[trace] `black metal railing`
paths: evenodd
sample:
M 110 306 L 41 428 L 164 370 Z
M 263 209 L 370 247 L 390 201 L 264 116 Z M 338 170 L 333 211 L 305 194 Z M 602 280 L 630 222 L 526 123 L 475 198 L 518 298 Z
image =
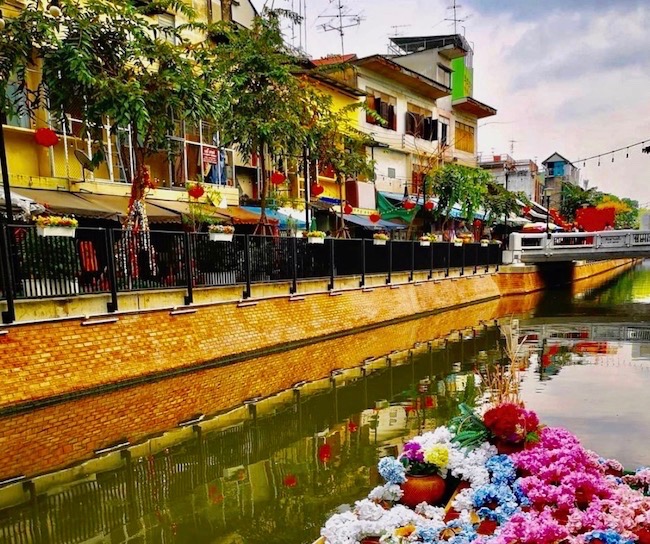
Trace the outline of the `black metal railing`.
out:
M 244 297 L 250 296 L 250 285 L 263 282 L 291 282 L 290 292 L 296 292 L 296 281 L 313 278 L 329 278 L 329 289 L 334 288 L 334 279 L 343 276 L 360 276 L 362 286 L 367 274 L 385 274 L 387 283 L 391 282 L 393 273 L 410 272 L 409 279 L 418 271 L 444 270 L 448 276 L 450 268 L 459 268 L 462 274 L 478 273 L 501 263 L 501 247 L 495 244 L 484 245 L 473 243 L 460 245 L 438 242 L 423 247 L 418 241 L 387 241 L 385 245 L 378 245 L 371 239 L 325 239 L 322 244 L 309 243 L 306 238 L 234 235 L 231 241 L 213 241 L 208 233 L 197 233 L 158 231 L 137 232 L 102 228 L 76 228 L 73 237 L 41 235 L 34 226 L 11 225 L 7 230 L 8 243 L 0 245 L 3 254 L 0 260 L 0 298 L 23 299 L 67 297 L 89 294 L 111 294 L 110 311 L 117 311 L 118 292 L 158 289 L 186 289 L 186 303 L 192 303 L 194 287 L 245 285 Z

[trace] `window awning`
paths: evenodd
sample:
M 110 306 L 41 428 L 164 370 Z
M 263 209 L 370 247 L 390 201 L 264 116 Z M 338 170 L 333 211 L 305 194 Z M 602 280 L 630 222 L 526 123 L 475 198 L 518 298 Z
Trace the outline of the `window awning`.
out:
M 236 206 L 230 207 L 224 209 L 218 208 L 217 213 L 230 217 L 233 223 L 238 224 L 255 224 L 259 223 L 261 212 L 261 208 L 257 207 L 244 207 Z M 273 225 L 277 224 L 279 220 L 267 208 L 266 215 L 269 223 Z
M 111 210 L 114 215 L 121 219 L 126 218 L 128 210 L 129 197 L 116 195 L 104 195 L 85 193 L 78 197 L 87 201 L 95 206 Z M 178 213 L 157 206 L 146 200 L 146 211 L 149 222 L 154 223 L 181 223 L 181 218 Z
M 62 191 L 39 189 L 16 188 L 11 191 L 18 195 L 32 200 L 44 206 L 48 209 L 59 214 L 70 215 L 81 217 L 117 220 L 119 215 L 114 210 L 99 203 L 93 203 L 73 193 Z
M 405 229 L 406 225 L 380 219 L 377 223 L 373 223 L 368 217 L 354 214 L 344 214 L 343 219 L 357 225 L 373 230 L 394 230 Z

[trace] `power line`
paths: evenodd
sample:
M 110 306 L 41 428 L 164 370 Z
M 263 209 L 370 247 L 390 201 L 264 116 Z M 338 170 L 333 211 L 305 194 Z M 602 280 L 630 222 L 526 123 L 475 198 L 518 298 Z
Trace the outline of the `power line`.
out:
M 626 150 L 626 158 L 630 157 L 629 156 L 629 150 L 638 146 L 645 146 L 646 142 L 650 142 L 650 138 L 625 146 L 609 151 L 597 154 L 589 157 L 578 159 L 571 162 L 578 163 L 582 162 L 583 164 L 591 160 L 598 159 L 600 164 L 600 159 L 609 155 L 612 155 L 612 163 L 614 158 L 613 155 L 618 152 Z M 641 150 L 646 153 L 650 152 L 650 150 L 646 151 L 647 147 Z

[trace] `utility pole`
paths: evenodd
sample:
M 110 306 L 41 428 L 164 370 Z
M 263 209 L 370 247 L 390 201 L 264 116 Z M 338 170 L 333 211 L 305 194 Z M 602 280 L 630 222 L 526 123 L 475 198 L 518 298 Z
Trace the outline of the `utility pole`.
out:
M 341 55 L 345 55 L 344 48 L 344 29 L 361 25 L 362 18 L 360 14 L 352 14 L 348 12 L 347 7 L 343 4 L 342 0 L 336 0 L 337 4 L 336 13 L 320 15 L 318 18 L 328 19 L 327 21 L 319 25 L 324 32 L 333 31 L 339 32 L 341 44 Z M 333 0 L 329 0 L 331 4 Z

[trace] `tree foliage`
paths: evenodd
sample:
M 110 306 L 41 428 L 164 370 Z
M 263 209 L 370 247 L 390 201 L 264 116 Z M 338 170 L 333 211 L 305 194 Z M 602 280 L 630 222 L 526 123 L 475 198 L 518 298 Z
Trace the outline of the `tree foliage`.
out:
M 571 183 L 563 182 L 561 188 L 561 200 L 560 213 L 567 221 L 571 222 L 575 220 L 576 209 L 586 206 L 595 206 L 602 198 L 602 193 L 598 191 L 595 186 L 586 190 L 577 185 Z
M 493 177 L 485 170 L 454 164 L 448 164 L 430 173 L 430 184 L 432 193 L 438 197 L 438 206 L 436 210 L 436 215 L 447 220 L 454 205 L 459 203 L 463 217 L 471 218 L 476 210 L 483 204 L 488 190 L 488 184 Z
M 521 192 L 512 192 L 508 190 L 503 186 L 493 181 L 487 182 L 487 191 L 483 203 L 483 207 L 487 213 L 487 223 L 494 224 L 500 221 L 502 217 L 506 220 L 511 214 L 519 214 L 521 207 L 520 203 L 529 204 L 529 200 L 525 194 Z
M 614 208 L 615 212 L 615 228 L 620 229 L 631 229 L 638 228 L 639 220 L 639 210 L 638 201 L 627 198 L 620 198 L 611 194 L 604 194 L 596 207 L 600 209 L 607 208 Z

